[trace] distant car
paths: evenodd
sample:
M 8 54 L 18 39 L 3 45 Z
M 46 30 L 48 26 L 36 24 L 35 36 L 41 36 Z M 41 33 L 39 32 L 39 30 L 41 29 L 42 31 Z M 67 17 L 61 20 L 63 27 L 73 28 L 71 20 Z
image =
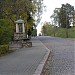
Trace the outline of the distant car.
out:
M 41 33 L 39 33 L 39 36 L 41 36 Z

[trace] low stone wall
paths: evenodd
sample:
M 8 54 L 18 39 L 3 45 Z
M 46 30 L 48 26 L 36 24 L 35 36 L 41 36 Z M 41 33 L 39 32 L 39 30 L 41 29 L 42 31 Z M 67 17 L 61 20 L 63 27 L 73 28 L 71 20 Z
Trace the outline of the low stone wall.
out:
M 9 45 L 9 50 L 16 50 L 22 48 L 22 45 L 18 43 L 12 43 L 10 44 Z
M 17 41 L 9 43 L 9 50 L 16 50 L 22 48 L 28 48 L 32 47 L 32 42 L 26 41 L 27 42 L 23 41 L 24 42 L 20 41 L 16 42 Z
M 22 47 L 29 48 L 27 47 L 32 47 L 32 42 L 23 42 L 22 45 Z

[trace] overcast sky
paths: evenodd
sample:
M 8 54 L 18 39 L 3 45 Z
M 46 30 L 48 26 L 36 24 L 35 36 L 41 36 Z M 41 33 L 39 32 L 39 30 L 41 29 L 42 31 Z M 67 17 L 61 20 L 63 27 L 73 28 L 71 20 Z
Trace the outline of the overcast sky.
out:
M 75 7 L 75 0 L 44 0 L 44 4 L 46 7 L 46 11 L 44 12 L 43 13 L 41 22 L 45 22 L 46 21 L 50 22 L 51 20 L 50 21 L 50 17 L 53 13 L 53 10 L 56 8 L 60 8 L 62 4 L 64 4 L 68 3 Z M 39 24 L 37 28 L 38 32 L 39 34 L 41 30 L 41 25 Z

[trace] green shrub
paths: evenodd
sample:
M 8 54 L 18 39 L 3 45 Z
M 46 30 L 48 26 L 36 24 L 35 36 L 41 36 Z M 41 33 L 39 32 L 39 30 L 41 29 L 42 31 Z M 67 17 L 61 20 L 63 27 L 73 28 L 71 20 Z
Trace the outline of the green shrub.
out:
M 3 54 L 7 53 L 9 50 L 9 49 L 8 45 L 0 45 L 0 55 Z
M 12 28 L 8 20 L 6 19 L 0 19 L 0 45 L 7 44 L 11 41 L 12 37 Z

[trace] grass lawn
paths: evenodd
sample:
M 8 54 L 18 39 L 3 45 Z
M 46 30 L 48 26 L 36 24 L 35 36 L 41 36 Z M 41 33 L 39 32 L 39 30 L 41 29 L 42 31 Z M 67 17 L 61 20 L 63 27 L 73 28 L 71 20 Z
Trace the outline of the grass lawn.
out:
M 55 37 L 59 37 L 66 38 L 67 37 L 66 32 L 68 33 L 68 38 L 75 38 L 75 27 L 73 27 L 68 29 L 64 28 L 57 28 L 55 31 Z M 53 36 L 53 35 L 52 34 L 52 36 Z

